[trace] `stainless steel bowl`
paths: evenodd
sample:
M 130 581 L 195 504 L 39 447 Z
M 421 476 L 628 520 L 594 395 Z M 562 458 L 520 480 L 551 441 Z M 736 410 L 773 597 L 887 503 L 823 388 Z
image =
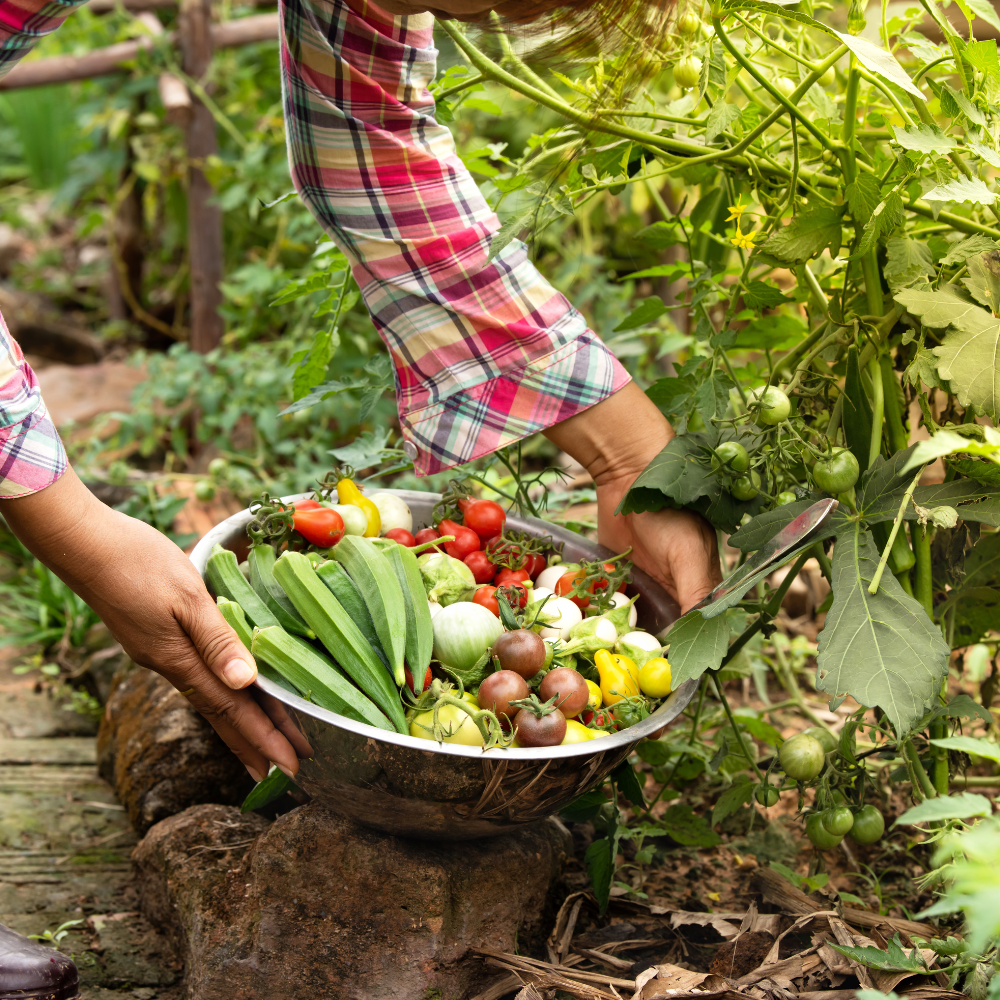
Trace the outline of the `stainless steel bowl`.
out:
M 494 835 L 539 820 L 555 812 L 609 774 L 640 741 L 676 718 L 690 702 L 698 684 L 686 681 L 646 720 L 620 733 L 598 740 L 553 748 L 494 750 L 435 743 L 407 735 L 393 734 L 348 719 L 305 701 L 261 677 L 257 685 L 284 704 L 314 750 L 314 757 L 301 763 L 297 782 L 313 798 L 364 825 L 397 835 L 431 840 L 461 840 Z M 660 635 L 678 616 L 677 604 L 659 585 L 637 569 L 628 592 L 641 595 L 636 603 L 639 626 Z M 244 511 L 221 522 L 198 542 L 190 558 L 203 577 L 211 549 L 217 542 L 244 559 L 248 544 L 245 529 L 251 515 Z M 563 542 L 566 561 L 607 557 L 612 553 L 572 532 L 539 520 L 509 517 L 508 526 Z M 416 525 L 427 525 L 438 494 L 392 490 L 409 505 Z

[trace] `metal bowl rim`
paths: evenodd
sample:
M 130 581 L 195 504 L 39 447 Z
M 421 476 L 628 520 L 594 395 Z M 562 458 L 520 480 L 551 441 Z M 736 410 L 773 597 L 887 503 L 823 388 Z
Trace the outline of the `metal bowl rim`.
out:
M 311 703 L 259 675 L 255 682 L 258 687 L 290 708 L 357 735 L 426 753 L 465 757 L 524 760 L 546 760 L 591 755 L 630 746 L 660 729 L 678 716 L 691 701 L 697 687 L 697 680 L 686 680 L 645 720 L 608 737 L 555 747 L 539 748 L 493 748 L 486 751 L 479 747 L 439 743 L 386 730 L 355 721 Z M 203 579 L 211 548 L 251 521 L 251 513 L 245 509 L 225 519 L 200 538 L 189 557 Z M 512 518 L 517 524 L 540 529 L 564 541 L 580 542 L 580 536 L 556 525 L 535 518 Z M 405 501 L 422 502 L 441 495 L 428 492 L 384 489 L 379 491 L 398 496 Z M 300 493 L 281 498 L 287 503 L 308 496 L 312 493 Z

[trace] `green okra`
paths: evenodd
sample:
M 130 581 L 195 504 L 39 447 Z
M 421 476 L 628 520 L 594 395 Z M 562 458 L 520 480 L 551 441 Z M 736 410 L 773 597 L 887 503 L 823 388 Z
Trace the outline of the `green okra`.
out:
M 274 550 L 269 544 L 260 544 L 252 547 L 248 556 L 251 586 L 275 617 L 277 621 L 285 630 L 315 640 L 315 635 L 298 613 L 273 576 L 273 569 L 276 558 Z

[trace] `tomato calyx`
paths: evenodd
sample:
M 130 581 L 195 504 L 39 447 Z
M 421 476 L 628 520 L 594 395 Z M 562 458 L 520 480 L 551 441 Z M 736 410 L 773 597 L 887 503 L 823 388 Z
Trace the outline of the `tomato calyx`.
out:
M 291 539 L 294 527 L 294 517 L 296 508 L 292 505 L 284 503 L 280 498 L 272 498 L 267 491 L 262 491 L 259 497 L 250 504 L 249 509 L 253 518 L 247 527 L 247 533 L 253 545 L 270 544 L 278 548 Z
M 558 695 L 554 695 L 547 700 L 543 702 L 536 694 L 532 693 L 527 698 L 510 702 L 511 707 L 519 709 L 524 709 L 537 718 L 542 718 L 560 710 L 555 705 Z
M 545 558 L 541 553 L 561 550 L 562 544 L 554 541 L 551 536 L 537 537 L 530 536 L 516 529 L 506 529 L 485 543 L 485 549 L 490 559 L 499 569 L 526 570 L 530 578 L 534 579 L 544 566 Z M 541 559 L 541 566 L 536 562 Z
M 631 577 L 630 549 L 608 560 L 581 562 L 579 571 L 567 573 L 557 581 L 555 591 L 558 597 L 566 597 L 582 609 L 595 605 L 602 614 L 614 607 L 613 596 L 616 592 L 624 590 Z

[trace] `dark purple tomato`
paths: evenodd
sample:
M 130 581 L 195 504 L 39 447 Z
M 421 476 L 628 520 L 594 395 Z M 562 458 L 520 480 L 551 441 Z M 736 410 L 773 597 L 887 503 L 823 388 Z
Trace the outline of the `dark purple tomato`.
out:
M 527 680 L 535 676 L 545 663 L 546 649 L 544 641 L 535 633 L 526 629 L 520 629 L 502 634 L 493 644 L 493 655 L 497 657 L 502 669 L 512 671 Z
M 588 704 L 589 692 L 585 679 L 575 670 L 565 667 L 559 667 L 549 672 L 542 681 L 539 690 L 541 700 L 547 701 L 553 697 L 557 698 L 555 705 L 567 718 L 572 718 L 579 714 Z
M 523 677 L 513 671 L 502 669 L 487 676 L 479 687 L 477 698 L 480 708 L 492 711 L 500 718 L 501 723 L 514 718 L 520 709 L 510 707 L 510 702 L 528 698 L 529 688 Z
M 539 717 L 527 709 L 520 709 L 514 719 L 517 740 L 522 747 L 544 747 L 560 745 L 566 733 L 566 717 L 558 710 Z

